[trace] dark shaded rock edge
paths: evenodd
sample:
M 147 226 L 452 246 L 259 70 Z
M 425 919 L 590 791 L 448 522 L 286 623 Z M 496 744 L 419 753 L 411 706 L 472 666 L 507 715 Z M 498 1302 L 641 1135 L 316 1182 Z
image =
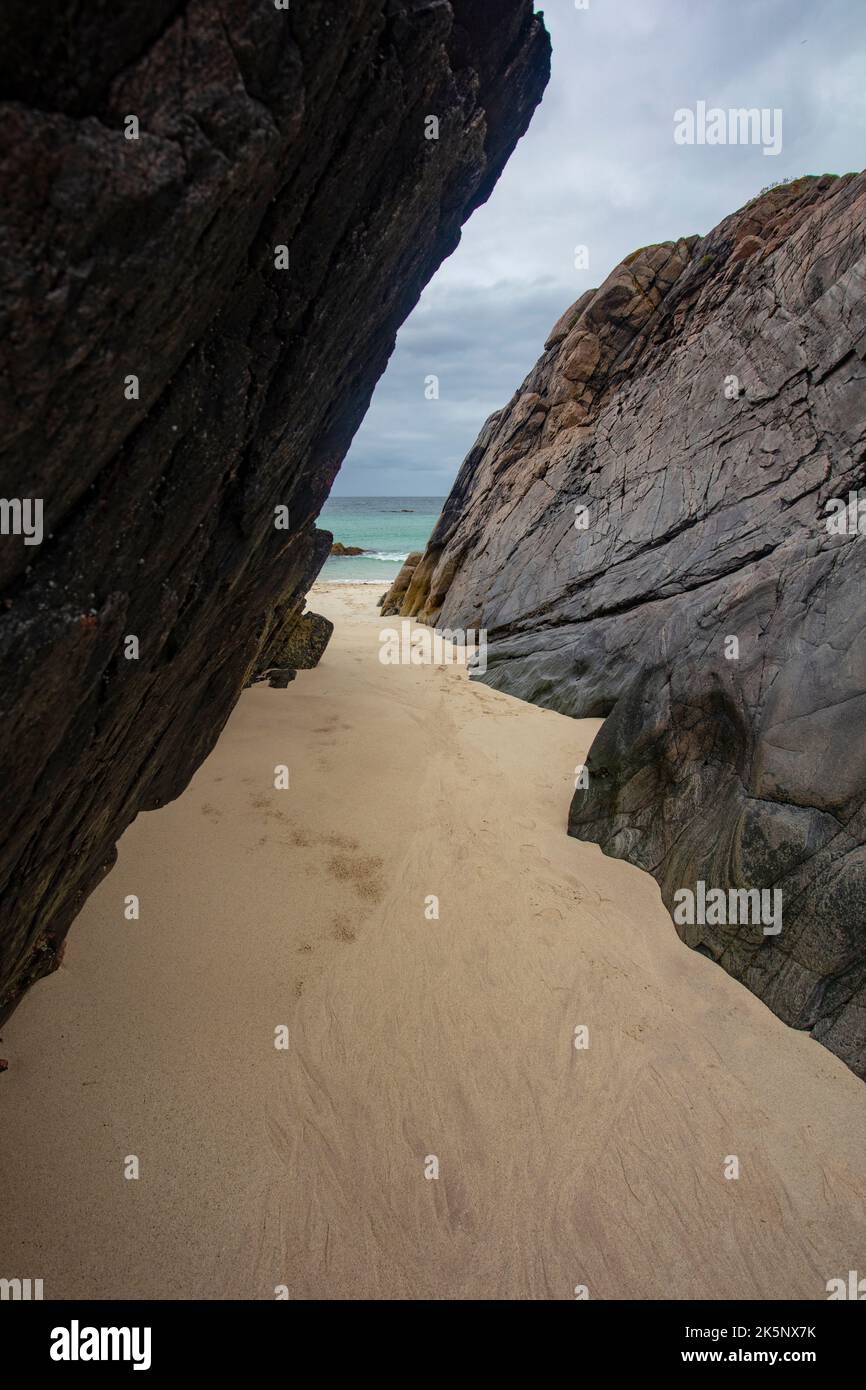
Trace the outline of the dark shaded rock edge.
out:
M 178 796 L 214 744 L 244 685 L 268 656 L 262 649 L 290 624 L 331 543 L 313 525 L 404 321 L 436 267 L 456 247 L 464 219 L 488 196 L 543 91 L 549 70 L 549 41 L 528 0 L 453 0 L 453 4 L 397 0 L 307 0 L 285 12 L 252 0 L 101 6 L 58 4 L 49 23 L 22 0 L 9 0 L 0 16 L 3 230 L 0 258 L 0 396 L 3 497 L 44 498 L 46 538 L 39 548 L 7 536 L 0 546 L 0 726 L 4 839 L 0 855 L 0 1020 L 6 1019 L 30 984 L 56 966 L 69 924 L 114 861 L 116 840 L 136 815 Z M 429 113 L 441 117 L 440 140 L 422 138 Z M 290 248 L 290 271 L 275 269 L 275 246 Z M 123 138 L 129 112 L 140 121 L 140 140 Z M 140 641 L 139 660 L 123 657 L 129 634 Z M 125 394 L 130 374 L 139 377 L 138 399 Z M 277 507 L 289 509 L 286 529 L 274 525 Z

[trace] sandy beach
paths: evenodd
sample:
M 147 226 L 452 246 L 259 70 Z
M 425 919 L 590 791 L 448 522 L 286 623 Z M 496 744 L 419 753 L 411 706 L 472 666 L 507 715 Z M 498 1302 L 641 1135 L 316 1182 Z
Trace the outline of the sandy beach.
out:
M 573 1299 L 579 1287 L 594 1299 L 825 1299 L 827 1280 L 866 1268 L 866 1087 L 830 1052 L 787 1027 L 721 969 L 681 945 L 652 878 L 564 833 L 575 773 L 598 726 L 525 705 L 469 680 L 463 669 L 381 665 L 376 587 L 319 585 L 309 603 L 338 624 L 322 663 L 283 690 L 246 690 L 216 748 L 178 802 L 138 818 L 120 842 L 118 863 L 73 925 L 62 969 L 35 988 L 3 1031 L 2 1117 L 0 1274 L 44 1279 L 45 1298 L 272 1298 L 282 1285 L 292 1299 Z M 289 788 L 274 789 L 274 767 L 289 767 Z M 124 900 L 139 898 L 140 920 L 125 919 Z M 138 1180 L 123 1175 L 130 1155 L 139 1159 Z

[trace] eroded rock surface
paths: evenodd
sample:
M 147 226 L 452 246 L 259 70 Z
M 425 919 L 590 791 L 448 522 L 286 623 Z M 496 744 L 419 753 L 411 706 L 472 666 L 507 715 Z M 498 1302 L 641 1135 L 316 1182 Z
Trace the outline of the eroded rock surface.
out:
M 245 683 L 252 684 L 269 677 L 272 686 L 283 689 L 288 682 L 274 679 L 290 671 L 292 680 L 298 669 L 310 670 L 318 665 L 334 630 L 334 624 L 321 615 L 311 612 L 302 612 L 305 596 L 299 595 L 280 602 L 271 611 L 261 637 L 254 663 Z
M 380 602 L 383 617 L 400 613 L 404 601 L 414 573 L 423 557 L 423 552 L 417 551 L 409 554 L 389 589 Z
M 463 467 L 400 611 L 446 627 L 488 628 L 490 685 L 574 716 L 609 716 L 589 755 L 589 787 L 576 791 L 568 829 L 655 874 L 669 908 L 682 888 L 781 888 L 784 927 L 773 936 L 754 924 L 680 924 L 681 934 L 751 988 L 790 1025 L 806 1029 L 866 1076 L 866 605 L 866 540 L 856 529 L 834 534 L 831 508 L 866 486 L 866 175 L 804 179 L 768 191 L 703 238 L 691 237 L 638 251 L 569 309 L 554 329 L 538 364 L 506 408 L 489 419 Z
M 49 17 L 24 0 L 7 0 L 0 15 L 2 238 L 0 242 L 0 486 L 4 498 L 44 500 L 43 544 L 0 536 L 0 752 L 4 838 L 0 854 L 0 1021 L 32 981 L 54 967 L 70 921 L 114 860 L 116 840 L 136 814 L 177 796 L 216 739 L 247 678 L 277 664 L 268 644 L 284 647 L 332 539 L 313 525 L 406 316 L 437 266 L 456 246 L 461 224 L 491 189 L 543 91 L 549 64 L 548 36 L 527 0 L 307 0 L 284 11 L 260 0 L 55 5 Z M 424 139 L 430 114 L 440 117 L 439 140 Z M 139 659 L 126 659 L 129 635 L 138 639 Z

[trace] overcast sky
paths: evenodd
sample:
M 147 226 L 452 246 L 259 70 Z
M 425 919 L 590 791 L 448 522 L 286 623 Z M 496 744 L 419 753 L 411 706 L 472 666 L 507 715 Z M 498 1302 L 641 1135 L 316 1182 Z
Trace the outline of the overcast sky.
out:
M 553 73 L 545 97 L 491 197 L 465 227 L 461 244 L 432 281 L 399 336 L 396 351 L 334 487 L 334 495 L 445 496 L 488 414 L 506 403 L 541 353 L 545 337 L 564 309 L 640 245 L 706 232 L 772 182 L 807 173 L 842 173 L 866 167 L 866 0 L 592 0 L 580 11 L 573 0 L 548 0 L 542 9 L 553 41 Z M 782 150 L 766 157 L 759 145 L 681 145 L 674 142 L 674 112 L 701 101 L 712 107 L 782 108 Z M 425 400 L 425 379 L 433 373 L 440 378 L 440 399 Z M 589 269 L 575 269 L 575 246 L 589 250 Z

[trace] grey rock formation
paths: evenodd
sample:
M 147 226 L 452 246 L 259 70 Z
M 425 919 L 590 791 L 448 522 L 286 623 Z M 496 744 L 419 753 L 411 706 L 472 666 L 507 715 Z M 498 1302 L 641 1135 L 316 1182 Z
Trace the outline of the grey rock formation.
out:
M 488 628 L 490 685 L 574 716 L 609 716 L 589 755 L 589 786 L 575 793 L 568 829 L 655 874 L 668 907 L 682 905 L 681 889 L 781 889 L 783 930 L 772 935 L 752 920 L 677 923 L 684 940 L 716 960 L 793 1026 L 810 1032 L 866 1076 L 866 606 L 866 543 L 852 508 L 838 512 L 866 483 L 866 175 L 802 179 L 766 192 L 708 234 L 637 251 L 566 313 L 553 331 L 540 361 L 508 406 L 489 420 L 465 463 L 400 611 L 443 626 Z
M 549 67 L 549 39 L 529 0 L 310 0 L 279 10 L 268 0 L 156 0 L 153 4 L 60 0 L 48 12 L 26 0 L 6 0 L 0 12 L 0 218 L 0 491 L 7 502 L 42 501 L 45 538 L 36 546 L 11 533 L 0 536 L 0 810 L 0 1022 L 34 980 L 56 965 L 69 923 L 115 859 L 115 842 L 136 814 L 177 797 L 213 745 L 247 679 L 278 664 L 267 644 L 283 644 L 332 541 L 313 525 L 394 345 L 396 332 L 475 207 L 488 196 L 543 91 Z M 439 140 L 424 138 L 429 114 L 440 118 Z

